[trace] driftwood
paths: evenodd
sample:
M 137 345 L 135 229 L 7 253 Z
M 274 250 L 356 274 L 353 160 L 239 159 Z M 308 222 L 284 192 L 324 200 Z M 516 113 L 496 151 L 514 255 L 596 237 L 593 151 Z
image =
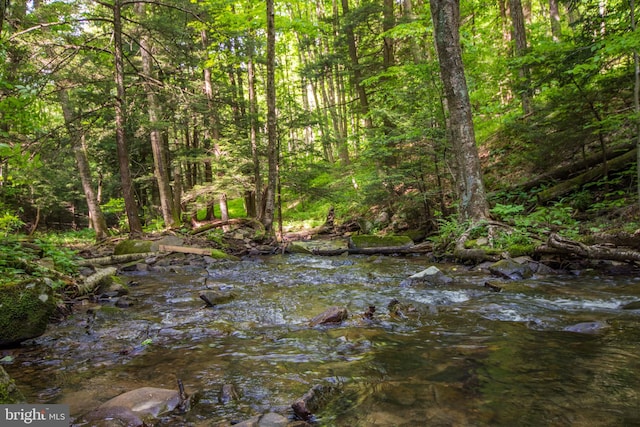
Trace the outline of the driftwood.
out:
M 311 254 L 325 256 L 338 256 L 345 253 L 363 255 L 377 255 L 400 254 L 422 254 L 432 252 L 434 246 L 430 243 L 423 243 L 411 246 L 403 247 L 396 246 L 388 247 L 354 248 L 330 249 L 322 250 L 324 249 L 315 249 L 311 251 Z
M 148 257 L 157 256 L 158 254 L 154 252 L 147 252 L 145 253 L 137 253 L 118 255 L 112 255 L 103 257 L 82 259 L 76 263 L 80 266 L 112 265 L 113 264 L 126 263 L 137 260 L 148 258 Z
M 102 283 L 110 277 L 115 275 L 117 273 L 117 269 L 114 267 L 109 267 L 102 269 L 98 270 L 93 274 L 85 278 L 83 282 L 75 285 L 77 295 L 74 297 L 90 294 L 96 291 Z
M 538 193 L 538 201 L 542 204 L 546 203 L 576 189 L 585 184 L 604 176 L 605 171 L 611 172 L 623 169 L 631 163 L 636 161 L 636 150 L 631 150 L 624 154 L 608 161 L 606 167 L 602 164 L 575 177 L 562 182 L 554 186 L 544 190 Z
M 628 248 L 612 247 L 599 244 L 592 245 L 588 245 L 561 237 L 553 232 L 548 239 L 547 245 L 551 248 L 555 249 L 561 253 L 575 255 L 583 258 L 627 262 L 640 262 L 640 251 Z M 541 248 L 542 252 L 545 249 Z
M 191 254 L 204 255 L 212 255 L 212 249 L 210 248 L 182 247 L 184 246 L 159 245 L 159 250 L 162 252 L 174 252 Z

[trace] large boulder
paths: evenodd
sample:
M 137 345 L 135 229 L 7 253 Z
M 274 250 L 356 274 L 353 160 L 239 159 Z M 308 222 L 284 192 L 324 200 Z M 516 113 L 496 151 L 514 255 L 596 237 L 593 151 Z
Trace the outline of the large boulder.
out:
M 158 416 L 169 413 L 177 409 L 183 403 L 179 391 L 150 387 L 143 387 L 125 393 L 111 399 L 81 418 L 82 422 L 89 423 L 93 426 L 105 427 L 126 426 L 136 426 L 151 425 Z
M 53 290 L 48 279 L 34 279 L 17 283 L 0 286 L 0 347 L 14 346 L 26 340 L 37 337 L 43 334 L 56 307 Z

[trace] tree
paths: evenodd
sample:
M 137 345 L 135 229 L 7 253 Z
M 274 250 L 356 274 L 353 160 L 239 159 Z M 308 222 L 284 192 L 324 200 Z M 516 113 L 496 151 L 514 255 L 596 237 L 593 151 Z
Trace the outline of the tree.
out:
M 170 183 L 169 164 L 169 157 L 163 141 L 159 124 L 160 109 L 155 92 L 155 86 L 152 81 L 156 81 L 153 70 L 153 66 L 152 47 L 149 36 L 142 27 L 139 42 L 144 82 L 143 83 L 146 93 L 149 122 L 150 127 L 149 132 L 153 158 L 155 179 L 158 187 L 162 216 L 166 227 L 173 228 L 179 225 L 179 216 L 174 210 L 175 205 L 173 199 Z M 145 3 L 137 3 L 135 6 L 137 15 L 143 20 L 145 16 Z
M 129 233 L 133 236 L 142 234 L 142 227 L 138 213 L 137 203 L 135 199 L 129 161 L 129 155 L 125 132 L 126 110 L 125 94 L 124 71 L 124 59 L 122 37 L 122 21 L 121 12 L 122 0 L 114 0 L 113 4 L 108 4 L 104 2 L 98 2 L 111 9 L 113 13 L 113 43 L 114 77 L 116 88 L 115 105 L 115 128 L 117 151 L 117 156 L 120 172 L 121 186 L 129 227 Z
M 275 72 L 275 23 L 274 0 L 267 0 L 266 4 L 267 22 L 267 72 L 266 91 L 267 113 L 267 154 L 268 168 L 267 189 L 265 199 L 265 208 L 262 220 L 267 232 L 273 233 L 273 224 L 275 212 L 275 199 L 278 176 L 278 153 L 277 134 L 276 111 Z
M 459 36 L 459 0 L 431 0 L 430 4 L 441 77 L 447 102 L 447 108 L 449 115 L 449 133 L 456 160 L 456 183 L 458 191 L 459 215 L 460 220 L 475 223 L 488 218 L 488 208 L 475 138 L 471 108 L 462 59 L 462 55 Z

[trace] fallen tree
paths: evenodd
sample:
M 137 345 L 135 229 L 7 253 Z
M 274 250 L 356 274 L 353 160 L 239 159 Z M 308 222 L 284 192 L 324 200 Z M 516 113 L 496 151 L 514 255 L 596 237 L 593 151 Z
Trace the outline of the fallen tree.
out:
M 540 253 L 552 253 L 570 255 L 588 259 L 607 260 L 625 262 L 640 262 L 640 251 L 626 247 L 622 247 L 600 244 L 589 245 L 562 237 L 553 232 L 549 237 L 547 243 L 536 251 Z M 553 251 L 548 251 L 550 247 Z
M 602 164 L 570 179 L 561 182 L 538 193 L 538 199 L 539 203 L 544 204 L 565 194 L 577 189 L 587 183 L 592 182 L 604 176 L 606 170 L 608 173 L 620 170 L 626 167 L 631 163 L 636 162 L 636 151 L 635 149 L 608 161 L 606 165 Z

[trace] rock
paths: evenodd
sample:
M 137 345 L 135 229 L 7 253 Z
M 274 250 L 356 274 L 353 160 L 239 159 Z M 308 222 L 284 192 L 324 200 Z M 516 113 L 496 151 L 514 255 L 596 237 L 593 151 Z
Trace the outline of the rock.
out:
M 0 366 L 0 404 L 12 404 L 25 403 L 26 401 L 24 397 L 20 391 L 19 391 L 14 382 L 7 373 L 4 368 Z
M 356 248 L 360 249 L 365 248 L 392 247 L 409 247 L 414 245 L 414 242 L 407 236 L 387 236 L 365 235 L 356 235 L 349 238 L 349 248 Z
M 600 321 L 596 321 L 592 322 L 586 322 L 580 323 L 566 327 L 562 330 L 570 332 L 586 334 L 596 334 L 601 332 L 605 329 L 608 328 L 608 324 L 604 322 Z
M 120 297 L 116 300 L 115 305 L 116 307 L 121 308 L 127 308 L 132 306 L 135 305 L 135 300 L 125 295 L 125 296 Z
M 636 310 L 640 309 L 640 301 L 635 301 L 628 303 L 621 306 L 622 309 L 625 310 Z
M 310 421 L 313 417 L 313 413 L 318 411 L 325 402 L 337 389 L 332 386 L 326 386 L 319 384 L 314 386 L 300 398 L 295 401 L 291 406 L 296 417 L 304 421 Z
M 199 296 L 207 305 L 207 306 L 211 307 L 228 303 L 235 299 L 236 295 L 231 292 L 225 292 L 210 290 L 202 291 Z
M 170 246 L 184 246 L 184 240 L 176 236 L 171 235 L 167 235 L 158 240 L 151 242 L 150 251 L 155 252 L 159 252 L 159 245 Z
M 292 425 L 287 418 L 282 415 L 275 413 L 270 412 L 262 415 L 255 416 L 248 420 L 235 424 L 234 423 L 234 427 L 289 427 Z
M 450 283 L 454 280 L 444 274 L 441 270 L 434 266 L 430 266 L 430 267 L 424 270 L 409 277 L 412 284 L 417 283 L 423 283 L 433 285 L 445 285 Z
M 79 419 L 75 425 L 83 425 L 87 424 L 93 427 L 142 427 L 147 425 L 140 416 L 129 409 L 124 407 L 115 406 L 113 407 L 97 408 Z
M 156 417 L 162 414 L 168 413 L 176 409 L 181 404 L 180 391 L 150 387 L 143 387 L 122 394 L 100 405 L 98 409 L 113 408 L 125 408 L 138 415 L 149 415 Z
M 312 327 L 323 324 L 340 323 L 348 317 L 348 312 L 346 308 L 342 307 L 333 306 L 328 309 L 324 312 L 318 315 L 311 320 L 308 324 Z
M 513 280 L 520 280 L 532 277 L 533 273 L 531 267 L 527 264 L 521 264 L 512 259 L 503 259 L 489 266 L 489 270 L 491 273 L 501 277 Z
M 4 347 L 16 345 L 23 341 L 40 336 L 44 333 L 51 317 L 57 307 L 53 295 L 53 290 L 48 284 L 48 279 L 34 279 L 18 283 L 3 285 L 0 291 L 0 346 Z
M 114 255 L 121 255 L 139 253 L 147 253 L 151 251 L 152 242 L 143 240 L 133 240 L 124 240 L 120 242 L 115 246 L 114 251 Z
M 236 388 L 233 384 L 224 384 L 221 389 L 218 399 L 220 404 L 225 404 L 239 399 L 240 396 Z

